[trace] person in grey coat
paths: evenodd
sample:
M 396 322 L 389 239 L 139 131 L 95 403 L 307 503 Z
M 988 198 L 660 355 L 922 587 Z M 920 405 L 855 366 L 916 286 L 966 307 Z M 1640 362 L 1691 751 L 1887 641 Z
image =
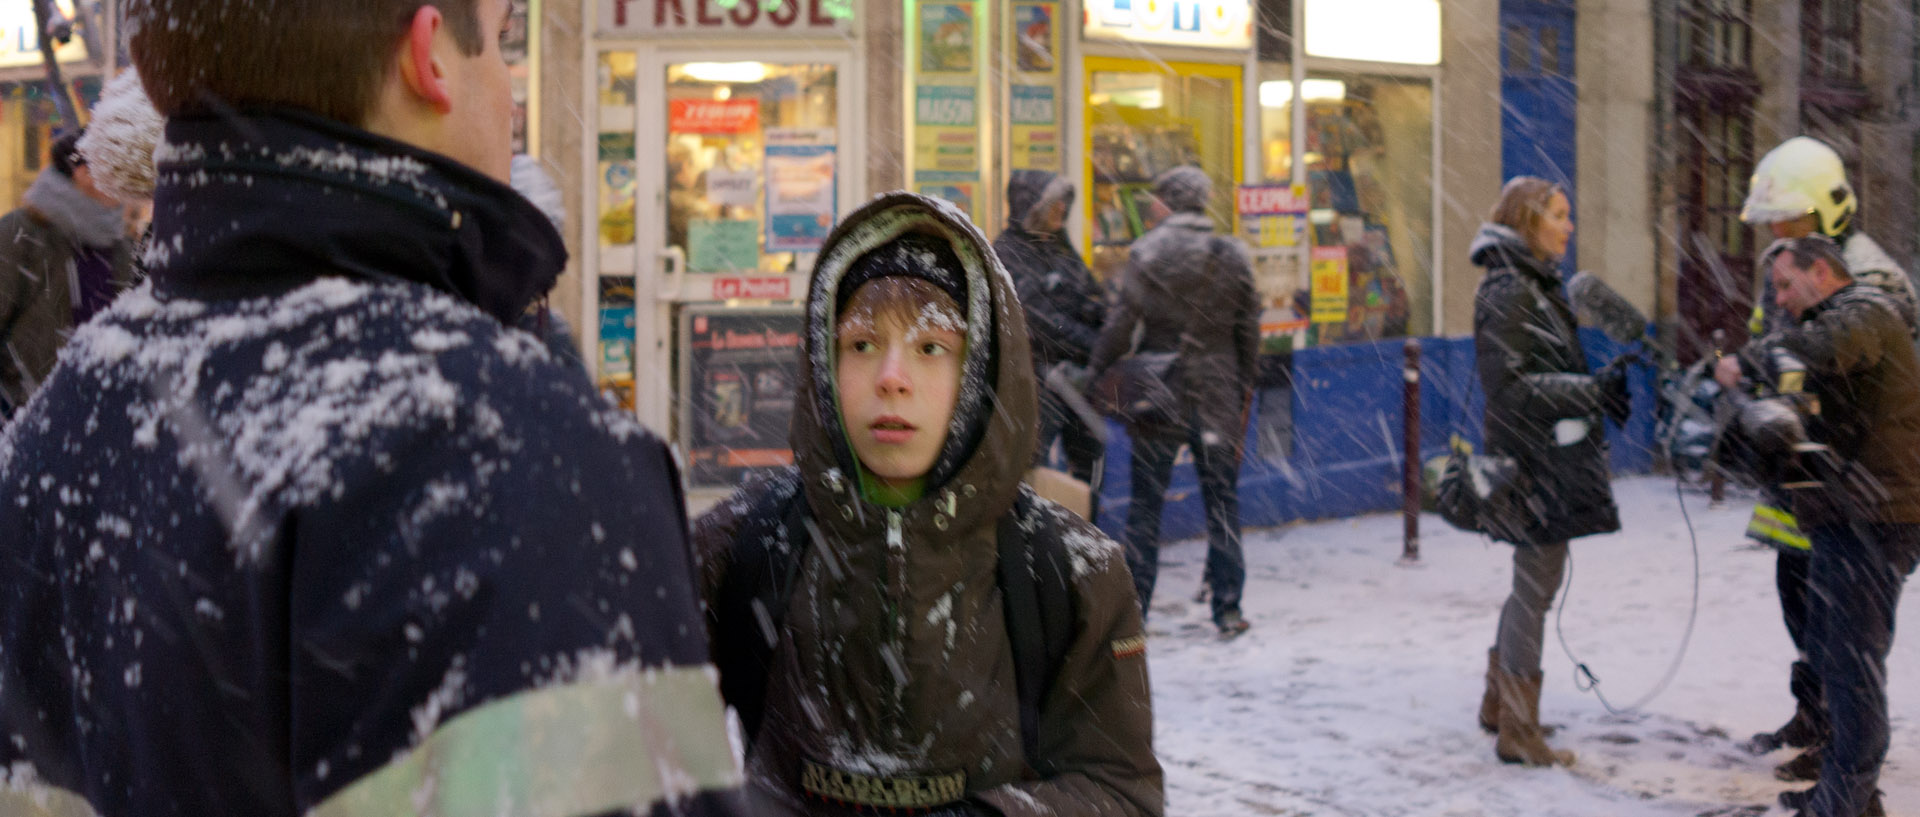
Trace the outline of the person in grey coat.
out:
M 1590 371 L 1574 317 L 1555 269 L 1574 230 L 1568 198 L 1558 184 L 1524 175 L 1511 180 L 1469 249 L 1472 262 L 1488 270 L 1475 294 L 1474 337 L 1478 374 L 1486 398 L 1485 439 L 1488 454 L 1513 458 L 1518 464 L 1520 503 L 1490 534 L 1515 545 L 1513 589 L 1502 609 L 1495 647 L 1490 650 L 1479 723 L 1497 734 L 1496 753 L 1502 761 L 1533 766 L 1572 765 L 1573 753 L 1549 748 L 1538 715 L 1545 616 L 1564 573 L 1571 538 L 1619 530 L 1618 509 L 1612 497 L 1603 418 L 1626 419 L 1627 396 L 1623 364 L 1610 364 L 1597 373 Z
M 1216 235 L 1206 207 L 1211 197 L 1211 181 L 1201 169 L 1188 166 L 1165 171 L 1154 183 L 1154 193 L 1172 214 L 1135 242 L 1120 283 L 1119 300 L 1096 342 L 1089 367 L 1096 377 L 1128 353 L 1175 353 L 1165 381 L 1177 399 L 1178 428 L 1133 428 L 1132 496 L 1126 529 L 1128 559 L 1144 612 L 1149 606 L 1156 578 L 1160 517 L 1173 462 L 1182 443 L 1191 447 L 1206 509 L 1209 549 L 1205 572 L 1213 619 L 1224 637 L 1238 635 L 1249 627 L 1239 608 L 1245 578 L 1237 489 L 1244 434 L 1256 376 L 1259 308 L 1248 254 L 1240 241 Z
M 58 352 L 75 329 L 107 305 L 135 279 L 134 240 L 128 235 L 123 206 L 93 185 L 91 172 L 75 145 L 84 132 L 75 130 L 54 141 L 51 161 L 26 192 L 23 206 L 0 218 L 0 425 L 29 399 L 56 364 Z

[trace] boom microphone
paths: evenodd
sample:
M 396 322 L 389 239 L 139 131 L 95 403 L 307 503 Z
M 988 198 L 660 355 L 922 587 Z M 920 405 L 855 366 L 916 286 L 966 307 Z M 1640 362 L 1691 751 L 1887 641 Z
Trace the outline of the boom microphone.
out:
M 1642 312 L 1623 296 L 1598 277 L 1587 271 L 1579 271 L 1567 283 L 1569 298 L 1581 323 L 1599 329 L 1610 338 L 1622 344 L 1639 344 L 1651 351 L 1656 358 L 1663 360 L 1668 356 L 1647 335 L 1648 320 Z

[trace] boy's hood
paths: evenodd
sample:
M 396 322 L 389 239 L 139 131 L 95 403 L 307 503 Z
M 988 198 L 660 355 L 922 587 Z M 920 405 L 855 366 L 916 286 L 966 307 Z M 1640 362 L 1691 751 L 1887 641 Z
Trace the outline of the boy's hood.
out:
M 854 456 L 842 424 L 834 387 L 834 336 L 837 287 L 855 260 L 869 251 L 910 231 L 948 239 L 963 268 L 967 295 L 967 345 L 958 400 L 945 444 L 928 478 L 925 495 L 900 510 L 913 528 L 916 520 L 958 533 L 974 524 L 991 524 L 1010 507 L 1032 458 L 1037 421 L 1036 386 L 1023 315 L 1011 281 L 983 235 L 964 214 L 943 200 L 895 191 L 878 197 L 846 217 L 832 232 L 818 254 L 806 305 L 805 376 L 800 379 L 790 437 L 810 504 L 820 524 L 834 527 L 849 540 L 878 529 L 884 509 L 861 498 Z

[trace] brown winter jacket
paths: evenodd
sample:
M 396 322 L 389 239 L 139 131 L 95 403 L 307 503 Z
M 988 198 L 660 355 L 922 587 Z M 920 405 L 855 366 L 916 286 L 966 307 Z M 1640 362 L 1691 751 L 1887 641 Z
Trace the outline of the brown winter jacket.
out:
M 110 254 L 115 286 L 123 290 L 132 284 L 135 270 L 133 241 L 123 234 L 111 235 L 98 224 L 105 219 L 90 219 L 75 210 L 102 206 L 84 199 L 70 181 L 46 177 L 58 173 L 49 167 L 28 193 L 25 206 L 0 218 L 0 406 L 22 407 L 57 363 L 58 353 L 74 330 L 72 298 L 75 281 L 74 258 L 82 242 L 75 232 L 87 229 L 99 234 L 92 238 Z
M 872 780 L 935 779 L 963 790 L 962 806 L 1007 815 L 1161 815 L 1164 781 L 1151 747 L 1151 711 L 1142 622 L 1120 549 L 1096 529 L 1047 501 L 1035 499 L 1022 526 L 1054 526 L 1070 555 L 1076 634 L 1040 710 L 1039 759 L 1024 759 L 1013 660 L 997 577 L 997 522 L 1013 506 L 1031 457 L 1036 423 L 1035 384 L 1022 314 L 1012 284 L 977 230 L 956 210 L 934 200 L 903 193 L 886 195 L 849 216 L 828 240 L 817 262 L 808 305 L 806 351 L 792 428 L 797 476 L 749 487 L 698 521 L 694 535 L 704 600 L 715 603 L 745 508 L 766 507 L 757 491 L 804 489 L 813 527 L 767 678 L 763 721 L 747 759 L 756 790 L 796 813 L 851 814 L 844 795 Z M 981 430 L 949 480 L 902 508 L 891 509 L 863 500 L 851 474 L 855 468 L 832 393 L 832 333 L 837 283 L 855 257 L 911 229 L 948 237 L 966 269 L 969 324 L 964 368 L 962 402 L 973 401 Z M 966 434 L 949 434 L 949 445 L 966 445 Z

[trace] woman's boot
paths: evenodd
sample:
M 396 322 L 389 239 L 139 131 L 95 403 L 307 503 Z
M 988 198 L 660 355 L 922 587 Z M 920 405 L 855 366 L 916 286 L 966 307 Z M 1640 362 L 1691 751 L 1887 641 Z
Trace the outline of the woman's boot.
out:
M 1483 730 L 1491 734 L 1498 734 L 1500 696 L 1496 683 L 1496 674 L 1499 668 L 1498 650 L 1497 647 L 1488 649 L 1488 664 L 1486 672 L 1486 686 L 1481 703 L 1477 722 Z
M 1494 666 L 1493 671 L 1501 701 L 1495 754 L 1504 762 L 1525 764 L 1530 766 L 1573 765 L 1575 758 L 1571 751 L 1553 749 L 1546 744 L 1537 714 L 1543 674 L 1536 672 L 1521 676 Z

